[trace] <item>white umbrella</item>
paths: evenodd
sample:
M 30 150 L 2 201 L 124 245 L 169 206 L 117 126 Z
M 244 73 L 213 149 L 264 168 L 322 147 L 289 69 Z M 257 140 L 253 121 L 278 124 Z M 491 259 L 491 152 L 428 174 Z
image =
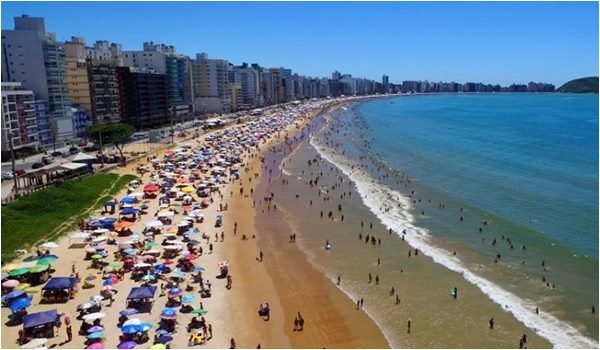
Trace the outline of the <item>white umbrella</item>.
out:
M 53 248 L 57 248 L 58 246 L 59 245 L 53 242 L 47 242 L 41 245 L 43 246 L 41 247 L 49 249 Z
M 147 228 L 148 227 L 158 227 L 163 226 L 163 223 L 161 221 L 155 220 L 150 222 L 149 222 L 145 224 Z
M 182 249 L 182 247 L 177 245 L 168 245 L 163 248 L 166 250 L 178 250 Z
M 105 236 L 101 236 L 96 238 L 95 238 L 91 241 L 95 243 L 101 242 L 106 240 L 108 238 Z
M 141 268 L 150 267 L 151 265 L 152 264 L 144 263 L 137 263 L 133 266 L 136 268 Z
M 99 234 L 105 233 L 109 232 L 109 230 L 104 228 L 99 228 L 95 230 L 92 232 Z
M 127 196 L 132 197 L 143 197 L 144 195 L 144 193 L 142 192 L 135 192 L 131 193 Z
M 106 314 L 100 312 L 96 312 L 86 315 L 85 315 L 81 318 L 86 321 L 92 321 L 98 319 L 100 319 L 106 316 Z
M 138 318 L 134 318 L 124 322 L 122 326 L 133 325 L 140 325 L 141 323 L 141 322 Z
M 44 343 L 45 345 L 48 341 L 48 339 L 46 338 L 35 338 L 33 339 L 27 343 L 21 346 L 22 349 L 39 349 L 44 348 Z
M 157 217 L 172 217 L 176 214 L 172 211 L 166 211 L 164 212 L 159 212 L 157 215 Z

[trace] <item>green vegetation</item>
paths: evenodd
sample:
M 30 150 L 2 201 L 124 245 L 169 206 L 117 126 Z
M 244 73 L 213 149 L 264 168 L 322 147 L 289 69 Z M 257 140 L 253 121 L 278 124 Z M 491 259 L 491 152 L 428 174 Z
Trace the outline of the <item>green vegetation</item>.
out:
M 27 249 L 43 239 L 52 239 L 76 227 L 80 220 L 89 216 L 91 210 L 100 207 L 105 199 L 111 199 L 130 181 L 137 178 L 131 174 L 120 177 L 116 174 L 106 173 L 100 173 L 76 180 L 64 182 L 17 200 L 3 208 L 1 214 L 2 221 L 1 228 L 2 233 L 1 252 L 2 261 L 6 263 L 17 257 L 16 249 Z
M 123 156 L 123 148 L 130 139 L 135 131 L 134 127 L 125 123 L 116 123 L 112 124 L 98 124 L 88 127 L 86 131 L 88 136 L 96 143 L 107 144 L 113 144 L 118 150 L 122 158 Z
M 585 77 L 587 78 L 582 78 L 569 81 L 556 90 L 559 92 L 568 93 L 594 93 L 599 94 L 599 77 Z

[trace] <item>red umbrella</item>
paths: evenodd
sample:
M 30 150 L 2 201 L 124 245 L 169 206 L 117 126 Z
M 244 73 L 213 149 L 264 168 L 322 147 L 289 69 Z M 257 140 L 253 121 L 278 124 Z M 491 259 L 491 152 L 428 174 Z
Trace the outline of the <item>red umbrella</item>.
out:
M 162 263 L 165 265 L 169 265 L 173 263 L 173 261 L 171 260 L 166 260 Z
M 198 258 L 198 256 L 194 254 L 189 254 L 185 256 L 184 259 L 189 260 L 193 260 Z
M 144 187 L 144 192 L 155 192 L 159 190 L 161 188 L 157 185 L 153 184 L 149 184 Z

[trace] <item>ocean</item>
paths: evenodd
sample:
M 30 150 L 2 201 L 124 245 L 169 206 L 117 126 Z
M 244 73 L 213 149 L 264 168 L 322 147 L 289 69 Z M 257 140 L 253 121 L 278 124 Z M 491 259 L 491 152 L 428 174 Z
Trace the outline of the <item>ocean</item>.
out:
M 598 301 L 598 96 L 561 94 L 461 94 L 409 96 L 373 100 L 339 109 L 324 116 L 324 126 L 283 161 L 281 175 L 291 181 L 284 189 L 274 183 L 268 189 L 281 194 L 276 200 L 292 229 L 302 233 L 302 246 L 313 264 L 333 279 L 340 273 L 344 278 L 340 288 L 352 298 L 365 297 L 367 304 L 365 310 L 382 329 L 393 347 L 512 347 L 519 341 L 512 338 L 528 329 L 540 337 L 528 347 L 546 347 L 544 340 L 557 347 L 598 347 L 598 317 L 589 311 Z M 407 320 L 432 327 L 420 337 L 417 328 L 408 337 L 402 334 Z M 448 290 L 454 286 L 460 290 L 460 303 L 449 302 Z M 310 205 L 298 205 L 291 192 L 303 192 L 303 200 L 310 200 Z M 402 304 L 390 303 L 391 287 L 402 296 Z M 365 283 L 368 272 L 381 277 L 382 284 Z M 367 234 L 382 240 L 380 244 L 361 243 Z M 486 326 L 491 315 L 496 321 L 495 333 L 489 333 Z M 334 247 L 330 252 L 323 249 L 324 240 L 329 240 Z M 317 185 L 309 185 L 308 180 L 319 180 Z M 319 217 L 318 211 L 324 211 L 325 219 Z M 417 258 L 414 248 L 422 252 Z

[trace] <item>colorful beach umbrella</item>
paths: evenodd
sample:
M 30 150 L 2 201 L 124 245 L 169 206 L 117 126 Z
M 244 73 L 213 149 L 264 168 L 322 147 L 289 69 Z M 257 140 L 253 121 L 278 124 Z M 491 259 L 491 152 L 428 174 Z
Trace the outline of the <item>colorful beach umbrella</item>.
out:
M 126 341 L 121 343 L 116 347 L 119 349 L 132 349 L 136 347 L 137 345 L 137 343 L 133 341 Z
M 37 261 L 37 265 L 50 265 L 57 261 L 58 259 L 58 257 L 52 256 L 47 256 L 42 258 Z
M 2 287 L 11 288 L 13 288 L 19 285 L 21 283 L 17 280 L 11 279 L 12 280 L 8 280 L 2 283 Z
M 91 274 L 85 277 L 86 282 L 87 281 L 92 281 L 98 278 L 98 276 L 94 274 Z
M 156 277 L 155 276 L 151 274 L 146 274 L 148 275 L 144 275 L 141 279 L 143 281 L 152 281 L 156 280 Z
M 20 290 L 14 290 L 3 296 L 6 299 L 10 299 L 17 298 L 21 296 L 26 294 L 24 291 Z
M 32 284 L 26 283 L 22 283 L 20 284 L 14 289 L 19 290 L 24 290 L 32 286 L 30 285 Z
M 157 340 L 158 343 L 163 344 L 167 343 L 173 340 L 173 338 L 172 336 L 162 335 Z
M 137 325 L 133 325 L 126 325 L 121 328 L 121 332 L 124 334 L 134 334 L 140 332 L 140 327 Z
M 183 292 L 183 290 L 179 288 L 173 288 L 168 291 L 168 296 L 171 297 L 175 297 L 181 295 Z
M 196 300 L 196 296 L 192 294 L 185 294 L 182 298 L 182 302 L 185 303 L 190 303 Z
M 29 272 L 29 268 L 18 268 L 9 272 L 9 276 L 14 277 L 21 276 L 26 274 Z
M 117 268 L 121 268 L 124 264 L 123 262 L 119 261 L 113 261 L 108 264 L 109 267 Z
M 153 345 L 149 348 L 155 350 L 153 349 L 159 350 L 166 349 L 166 348 L 165 344 L 159 343 Z
M 209 311 L 205 309 L 195 309 L 190 312 L 193 314 L 205 314 Z
M 173 319 L 177 317 L 176 312 L 174 309 L 170 308 L 166 308 L 162 310 L 160 316 L 165 319 Z
M 93 326 L 87 330 L 87 333 L 101 332 L 105 329 L 101 326 Z
M 104 344 L 100 342 L 95 342 L 97 343 L 90 344 L 90 345 L 85 348 L 87 349 L 105 349 L 105 345 Z
M 104 338 L 104 333 L 102 332 L 93 332 L 87 336 L 87 339 L 99 339 Z
M 119 314 L 123 316 L 129 316 L 134 315 L 139 313 L 139 311 L 135 309 L 131 308 L 127 308 L 129 309 L 122 310 Z
M 106 314 L 100 312 L 96 312 L 94 313 L 88 314 L 83 316 L 82 319 L 86 321 L 92 321 L 98 319 L 100 319 L 106 316 Z
M 94 254 L 96 255 L 92 255 L 91 258 L 91 259 L 96 260 L 104 259 L 105 258 L 104 256 L 99 254 Z
M 142 323 L 138 325 L 138 326 L 141 332 L 146 332 L 152 329 L 152 324 L 148 323 Z
M 49 269 L 49 265 L 38 265 L 31 267 L 29 272 L 32 273 L 38 273 L 43 272 Z
M 137 318 L 133 318 L 133 319 L 125 321 L 123 324 L 123 326 L 132 325 L 140 325 L 141 323 L 141 321 Z
M 31 306 L 31 297 L 23 297 L 18 299 L 17 299 L 10 303 L 9 308 L 12 312 L 20 311 L 21 310 L 25 309 L 30 306 Z

